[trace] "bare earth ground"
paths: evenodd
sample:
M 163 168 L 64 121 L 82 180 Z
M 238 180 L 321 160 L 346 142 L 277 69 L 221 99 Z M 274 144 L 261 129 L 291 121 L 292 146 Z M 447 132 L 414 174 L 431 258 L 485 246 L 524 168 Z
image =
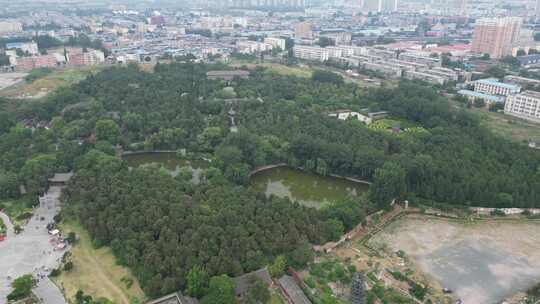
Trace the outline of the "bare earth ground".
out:
M 475 304 L 498 303 L 502 300 L 539 282 L 540 278 L 540 223 L 528 221 L 463 223 L 422 216 L 410 216 L 392 224 L 370 241 L 372 245 L 385 244 L 393 251 L 402 250 L 417 262 L 422 271 L 433 277 L 441 286 L 449 288 L 466 304 Z
M 22 99 L 26 98 L 35 99 L 44 97 L 49 93 L 62 86 L 68 86 L 77 83 L 90 75 L 98 72 L 104 68 L 104 66 L 88 66 L 90 67 L 70 68 L 56 70 L 42 78 L 38 79 L 31 83 L 26 83 L 23 79 L 22 81 L 14 82 L 9 85 L 3 85 L 2 75 L 13 75 L 18 73 L 0 74 L 0 96 L 18 99 Z
M 24 77 L 28 74 L 26 73 L 0 73 L 0 90 L 4 89 L 17 83 L 20 82 L 24 81 Z

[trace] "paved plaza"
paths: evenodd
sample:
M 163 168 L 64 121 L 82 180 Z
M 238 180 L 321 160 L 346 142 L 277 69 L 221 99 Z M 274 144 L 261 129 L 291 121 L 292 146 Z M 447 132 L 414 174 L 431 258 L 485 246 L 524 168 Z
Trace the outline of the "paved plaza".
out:
M 57 250 L 51 242 L 52 237 L 48 232 L 46 227 L 48 223 L 53 222 L 53 217 L 60 209 L 59 205 L 60 187 L 51 187 L 44 197 L 40 198 L 41 205 L 34 210 L 34 215 L 19 235 L 14 235 L 10 224 L 7 225 L 9 229 L 6 240 L 0 243 L 0 304 L 5 304 L 7 301 L 6 296 L 10 292 L 12 280 L 26 274 L 31 274 L 39 281 L 35 292 L 38 297 L 42 298 L 45 304 L 62 304 L 66 303 L 58 289 L 55 285 L 46 278 L 50 271 L 58 266 L 60 260 L 65 251 Z M 2 218 L 5 222 L 7 217 L 4 214 Z

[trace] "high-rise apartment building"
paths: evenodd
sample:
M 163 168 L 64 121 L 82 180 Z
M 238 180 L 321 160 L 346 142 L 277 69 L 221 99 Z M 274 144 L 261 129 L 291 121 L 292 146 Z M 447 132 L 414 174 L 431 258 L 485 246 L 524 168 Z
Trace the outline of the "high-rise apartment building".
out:
M 506 17 L 504 18 L 487 18 L 481 19 L 476 22 L 471 49 L 473 53 L 480 54 L 489 54 L 491 58 L 498 59 L 512 54 L 512 47 L 519 41 L 522 19 L 518 17 Z
M 393 12 L 398 10 L 399 0 L 363 0 L 361 3 L 362 10 L 366 12 Z
M 309 22 L 301 22 L 295 25 L 295 38 L 304 39 L 313 39 L 313 35 L 312 24 Z
M 22 32 L 23 30 L 22 24 L 19 22 L 4 21 L 0 21 L 0 33 L 9 33 Z
M 459 5 L 459 9 L 460 15 L 465 16 L 467 15 L 467 0 L 458 0 Z
M 305 0 L 232 0 L 231 7 L 242 8 L 251 8 L 264 7 L 285 8 L 296 8 L 305 6 Z

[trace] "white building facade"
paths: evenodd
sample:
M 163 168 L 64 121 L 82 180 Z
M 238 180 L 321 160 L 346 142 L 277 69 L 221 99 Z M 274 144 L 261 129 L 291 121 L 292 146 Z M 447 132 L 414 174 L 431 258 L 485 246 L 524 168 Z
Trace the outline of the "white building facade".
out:
M 295 46 L 293 49 L 294 56 L 297 58 L 307 60 L 318 61 L 323 62 L 328 60 L 329 58 L 329 50 L 326 49 L 321 47 L 305 46 Z
M 535 122 L 540 123 L 540 92 L 530 91 L 525 91 L 521 93 L 509 95 L 506 100 L 505 108 L 504 110 L 506 114 L 518 117 L 527 120 Z

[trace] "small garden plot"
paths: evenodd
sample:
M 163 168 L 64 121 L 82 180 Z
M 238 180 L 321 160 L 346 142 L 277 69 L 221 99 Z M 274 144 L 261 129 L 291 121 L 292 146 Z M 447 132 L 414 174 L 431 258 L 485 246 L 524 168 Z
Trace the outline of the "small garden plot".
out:
M 356 273 L 356 267 L 349 262 L 344 263 L 335 259 L 330 260 L 324 260 L 311 265 L 309 269 L 309 274 L 304 277 L 304 281 L 307 286 L 314 291 L 315 298 L 323 299 L 334 298 L 335 303 L 341 303 L 339 299 L 347 300 L 350 295 L 350 287 L 353 275 Z
M 397 135 L 402 135 L 425 134 L 429 134 L 429 131 L 422 127 L 412 122 L 405 120 L 397 118 L 388 118 L 384 119 L 378 120 L 370 124 L 369 127 L 371 130 L 391 133 Z

